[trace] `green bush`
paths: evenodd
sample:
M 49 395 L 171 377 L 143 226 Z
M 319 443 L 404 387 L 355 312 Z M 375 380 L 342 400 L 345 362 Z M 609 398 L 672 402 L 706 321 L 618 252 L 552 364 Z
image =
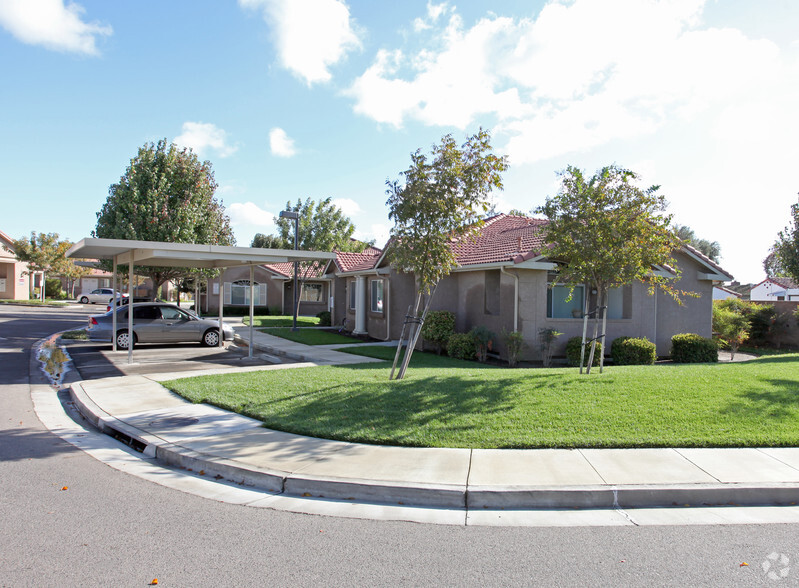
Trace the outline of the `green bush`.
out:
M 468 360 L 474 360 L 476 353 L 474 340 L 470 334 L 466 333 L 453 333 L 449 338 L 446 345 L 448 355 L 454 358 Z
M 331 326 L 331 315 L 330 311 L 321 311 L 315 316 L 320 319 L 319 326 Z
M 704 338 L 697 334 L 687 333 L 683 333 L 672 336 L 671 360 L 677 363 L 706 363 L 718 361 L 718 350 L 716 342 L 711 339 Z
M 494 340 L 496 336 L 494 332 L 483 326 L 474 326 L 469 334 L 472 338 L 475 344 L 475 350 L 478 361 L 483 362 L 484 363 L 487 359 L 487 353 L 492 350 Z
M 64 299 L 67 297 L 61 286 L 61 281 L 57 278 L 53 278 L 51 279 L 46 279 L 45 286 L 45 294 L 46 298 L 53 299 Z
M 421 335 L 425 341 L 428 341 L 434 345 L 438 354 L 444 350 L 450 337 L 454 332 L 456 315 L 450 311 L 440 310 L 438 311 L 432 311 L 428 313 L 422 326 Z
M 645 338 L 620 337 L 615 339 L 611 345 L 611 354 L 614 364 L 619 365 L 653 365 L 657 359 L 656 350 L 656 345 Z
M 223 312 L 224 316 L 249 316 L 249 306 L 223 306 Z M 254 306 L 254 316 L 263 316 L 269 314 L 268 310 L 266 306 Z M 214 316 L 213 313 L 208 316 Z
M 567 341 L 566 348 L 566 355 L 568 364 L 572 366 L 579 366 L 581 353 L 582 339 L 581 337 L 572 337 Z M 603 351 L 601 342 L 597 340 L 592 366 L 598 366 L 600 362 L 600 358 Z M 590 352 L 590 347 L 591 343 L 587 342 L 585 350 L 584 365 L 587 365 L 588 359 Z
M 522 352 L 527 345 L 521 332 L 517 331 L 508 332 L 503 329 L 501 336 L 507 351 L 509 367 L 514 367 L 517 365 Z
M 764 342 L 772 331 L 777 320 L 777 316 L 776 310 L 772 304 L 760 304 L 735 298 L 730 298 L 723 300 L 714 302 L 714 309 L 721 309 L 733 312 L 746 317 L 748 321 L 747 336 L 744 341 L 755 344 Z

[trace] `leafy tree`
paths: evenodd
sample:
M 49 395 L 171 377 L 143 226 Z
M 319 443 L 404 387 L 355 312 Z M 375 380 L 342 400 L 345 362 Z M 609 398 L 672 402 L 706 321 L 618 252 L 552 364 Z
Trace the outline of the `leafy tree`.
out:
M 769 253 L 763 261 L 763 268 L 768 278 L 769 277 L 775 277 L 784 276 L 785 272 L 777 255 L 774 249 L 772 248 Z
M 794 281 L 799 281 L 799 203 L 791 205 L 791 219 L 788 226 L 778 234 L 778 238 L 773 247 L 774 259 L 771 267 L 780 271 L 779 275 L 791 277 Z M 768 267 L 766 267 L 768 273 Z
M 268 235 L 261 233 L 257 233 L 253 238 L 250 246 L 254 248 L 282 249 L 287 248 L 293 248 L 293 241 L 291 245 L 287 243 L 280 237 L 273 235 Z
M 69 259 L 65 259 L 64 267 L 60 268 L 58 273 L 67 279 L 67 287 L 70 297 L 74 298 L 76 294 L 74 290 L 75 285 L 80 278 L 90 275 L 92 271 L 91 268 L 83 265 L 79 265 L 73 260 Z
M 43 273 L 40 297 L 44 301 L 45 293 L 46 275 L 52 273 L 60 274 L 67 269 L 71 262 L 66 259 L 65 254 L 72 245 L 68 240 L 61 241 L 57 233 L 41 233 L 31 232 L 30 239 L 22 238 L 13 241 L 13 251 L 17 260 L 28 264 L 28 274 L 39 272 Z
M 720 254 L 720 244 L 716 241 L 710 241 L 698 238 L 690 227 L 683 225 L 675 225 L 674 230 L 677 236 L 684 242 L 690 245 L 702 253 L 717 264 L 719 262 Z
M 674 289 L 667 278 L 655 275 L 651 270 L 656 265 L 678 266 L 671 254 L 681 243 L 669 226 L 672 216 L 662 214 L 666 208 L 665 198 L 658 193 L 659 185 L 641 189 L 633 183 L 639 178 L 634 172 L 612 165 L 603 168 L 590 178 L 586 178 L 581 170 L 571 166 L 561 173 L 561 187 L 559 193 L 536 210 L 549 220 L 546 230 L 550 258 L 558 264 L 558 280 L 573 289 L 578 285 L 589 284 L 597 293 L 597 311 L 589 313 L 587 297 L 585 319 L 592 313 L 594 317 L 594 334 L 587 366 L 587 374 L 593 362 L 600 316 L 602 315 L 602 341 L 605 336 L 605 312 L 608 290 L 638 281 L 648 284 L 651 292 L 657 287 L 670 294 L 679 302 L 681 292 Z M 582 355 L 587 341 L 584 334 Z M 604 363 L 600 357 L 600 372 Z
M 528 217 L 531 215 L 519 209 L 513 208 L 507 214 L 510 216 L 515 216 Z
M 718 304 L 714 304 L 712 318 L 713 330 L 719 340 L 729 347 L 731 354 L 731 362 L 741 344 L 748 338 L 750 322 L 748 317 L 743 314 Z
M 321 251 L 363 251 L 368 245 L 352 238 L 355 228 L 351 220 L 340 208 L 333 204 L 329 197 L 318 201 L 308 198 L 303 202 L 300 198 L 293 205 L 289 200 L 286 204 L 285 210 L 299 213 L 299 248 L 304 250 Z M 290 219 L 275 217 L 274 221 L 278 229 L 278 235 L 273 239 L 279 239 L 284 248 L 293 249 L 294 237 L 294 221 Z
M 235 239 L 223 206 L 213 195 L 217 187 L 210 161 L 201 162 L 190 149 L 181 149 L 163 139 L 156 144 L 148 143 L 140 148 L 119 182 L 110 186 L 108 198 L 97 216 L 97 224 L 92 236 L 102 238 L 221 245 L 234 245 Z M 164 282 L 199 273 L 198 269 L 137 266 L 138 272 L 152 279 L 154 296 Z
M 436 285 L 457 266 L 455 255 L 450 247 L 452 239 L 471 238 L 482 223 L 480 217 L 488 208 L 488 198 L 493 188 L 502 189 L 501 174 L 508 168 L 507 157 L 495 155 L 490 142 L 490 133 L 482 129 L 459 147 L 451 135 L 445 135 L 439 144 L 433 146 L 429 159 L 420 149 L 411 154 L 412 165 L 401 174 L 404 182 L 387 180 L 389 216 L 394 222 L 389 253 L 394 266 L 401 271 L 413 273 L 417 284 L 417 297 L 412 316 L 417 320 L 411 323 L 408 348 L 397 378 L 403 378 L 420 333 L 418 324 L 424 322 Z M 401 341 L 395 359 L 395 365 L 400 352 Z M 424 297 L 428 303 L 423 307 Z

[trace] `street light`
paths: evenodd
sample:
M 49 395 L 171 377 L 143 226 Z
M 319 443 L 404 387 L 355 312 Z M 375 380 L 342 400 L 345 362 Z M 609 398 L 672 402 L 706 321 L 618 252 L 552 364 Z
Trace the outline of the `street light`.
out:
M 295 258 L 294 265 L 294 280 L 293 285 L 294 293 L 293 316 L 293 324 L 292 331 L 298 331 L 297 324 L 298 304 L 299 300 L 298 293 L 298 262 Z M 294 250 L 298 251 L 298 231 L 299 213 L 294 211 L 281 211 L 279 215 L 281 218 L 292 219 L 294 220 Z

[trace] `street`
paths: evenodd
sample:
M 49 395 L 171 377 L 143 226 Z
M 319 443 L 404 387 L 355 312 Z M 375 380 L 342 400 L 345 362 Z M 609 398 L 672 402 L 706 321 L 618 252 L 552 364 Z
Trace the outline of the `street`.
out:
M 28 360 L 32 344 L 56 332 L 83 326 L 95 308 L 47 309 L 0 305 L 0 548 L 0 586 L 145 586 L 157 578 L 159 586 L 354 585 L 359 586 L 476 585 L 519 586 L 799 586 L 799 524 L 615 527 L 489 527 L 432 525 L 312 516 L 222 503 L 161 486 L 110 467 L 65 442 L 45 428 L 33 410 Z

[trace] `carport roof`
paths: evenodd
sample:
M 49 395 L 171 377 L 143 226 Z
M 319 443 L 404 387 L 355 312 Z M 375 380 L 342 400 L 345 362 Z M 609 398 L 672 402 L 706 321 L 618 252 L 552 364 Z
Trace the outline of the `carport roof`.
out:
M 154 266 L 169 267 L 218 268 L 299 261 L 317 261 L 334 259 L 335 255 L 330 252 L 323 252 L 210 245 L 111 239 L 93 238 L 85 238 L 72 246 L 65 256 L 72 258 L 112 259 L 116 256 L 117 263 Z

